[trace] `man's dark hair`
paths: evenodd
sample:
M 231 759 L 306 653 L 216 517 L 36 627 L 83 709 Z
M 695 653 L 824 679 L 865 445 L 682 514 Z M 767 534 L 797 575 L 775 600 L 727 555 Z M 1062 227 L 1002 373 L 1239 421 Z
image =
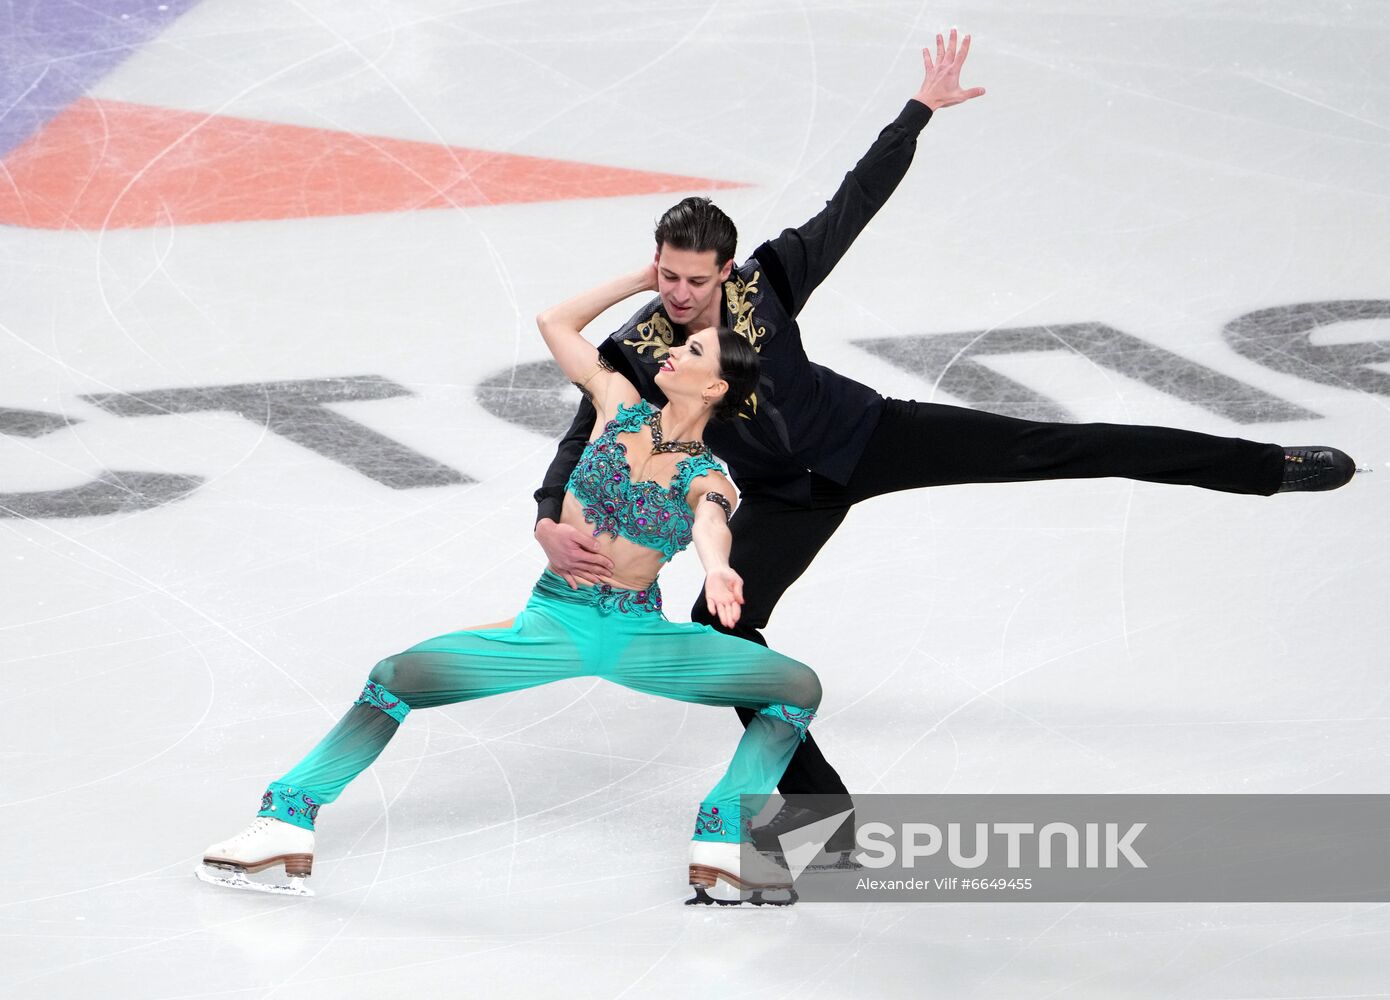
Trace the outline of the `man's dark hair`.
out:
M 725 420 L 734 418 L 757 386 L 759 375 L 760 357 L 748 341 L 725 325 L 717 328 L 720 356 L 720 376 L 728 385 L 728 390 L 715 407 L 712 415 L 715 419 Z
M 707 197 L 689 197 L 668 209 L 658 220 L 655 230 L 655 240 L 659 251 L 663 245 L 679 250 L 699 252 L 713 251 L 716 256 L 716 266 L 721 267 L 735 255 L 737 240 L 737 230 L 732 220 Z

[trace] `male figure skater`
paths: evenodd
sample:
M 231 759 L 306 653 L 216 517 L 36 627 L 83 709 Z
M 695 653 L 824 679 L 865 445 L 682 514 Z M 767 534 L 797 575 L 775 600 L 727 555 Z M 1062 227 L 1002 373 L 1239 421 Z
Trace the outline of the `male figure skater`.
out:
M 895 189 L 911 164 L 918 134 L 938 110 L 983 96 L 983 88 L 962 89 L 958 79 L 971 45 L 952 31 L 947 42 L 937 35 L 935 57 L 923 49 L 925 79 L 896 119 L 885 128 L 818 215 L 760 245 L 742 265 L 734 266 L 736 231 L 730 219 L 706 199 L 688 198 L 666 212 L 655 229 L 658 296 L 600 347 L 603 357 L 658 406 L 665 401 L 653 378 L 668 350 L 694 331 L 724 323 L 743 336 L 761 353 L 761 379 L 738 419 L 708 430 L 707 443 L 729 466 L 743 498 L 733 520 L 732 566 L 744 579 L 745 606 L 733 634 L 765 644 L 760 632 L 783 593 L 802 574 L 856 502 L 894 491 L 951 484 L 1115 477 L 1249 494 L 1335 489 L 1349 481 L 1356 468 L 1348 455 L 1328 447 L 1284 447 L 1161 427 L 1033 422 L 959 407 L 893 399 L 807 359 L 795 319 L 812 293 Z M 553 568 L 572 585 L 597 581 L 612 570 L 591 539 L 558 522 L 564 486 L 594 424 L 594 409 L 584 401 L 536 496 L 539 507 L 535 533 Z M 845 786 L 810 736 L 794 754 L 779 787 L 783 793 L 844 796 L 841 809 L 851 807 Z M 788 808 L 754 835 L 758 848 L 776 850 L 776 834 L 816 818 Z M 826 850 L 849 852 L 852 824 L 844 824 Z M 720 628 L 700 595 L 691 618 Z M 754 713 L 738 709 L 745 726 Z

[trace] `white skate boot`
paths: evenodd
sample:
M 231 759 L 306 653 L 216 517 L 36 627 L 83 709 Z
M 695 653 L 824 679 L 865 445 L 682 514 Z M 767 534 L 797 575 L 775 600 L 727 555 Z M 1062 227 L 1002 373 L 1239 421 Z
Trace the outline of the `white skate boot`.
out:
M 797 897 L 790 871 L 751 849 L 745 851 L 740 843 L 692 840 L 688 882 L 695 889 L 695 896 L 687 901 L 687 905 L 702 904 L 737 905 L 746 902 L 756 905 L 790 905 L 796 902 Z
M 311 896 L 314 892 L 305 886 L 305 880 L 312 870 L 314 844 L 314 832 L 268 817 L 258 817 L 248 828 L 235 836 L 209 847 L 204 853 L 202 866 L 194 873 L 202 881 L 225 887 L 273 893 Z M 264 883 L 251 880 L 246 875 L 282 864 L 288 879 L 286 883 Z

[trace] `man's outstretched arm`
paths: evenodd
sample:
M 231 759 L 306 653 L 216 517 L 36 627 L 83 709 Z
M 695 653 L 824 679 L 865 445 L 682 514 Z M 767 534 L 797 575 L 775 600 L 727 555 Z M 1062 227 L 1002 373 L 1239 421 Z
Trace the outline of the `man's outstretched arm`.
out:
M 893 193 L 912 162 L 918 135 L 935 111 L 984 95 L 983 88 L 962 89 L 958 78 L 971 46 L 968 34 L 957 44 L 957 33 L 952 29 L 948 43 L 938 34 L 935 60 L 928 49 L 923 49 L 924 81 L 895 120 L 882 130 L 875 142 L 846 177 L 824 209 L 800 228 L 790 229 L 759 247 L 751 256 L 761 264 L 771 286 L 791 315 L 796 317 L 820 282 L 828 275 L 874 215 Z

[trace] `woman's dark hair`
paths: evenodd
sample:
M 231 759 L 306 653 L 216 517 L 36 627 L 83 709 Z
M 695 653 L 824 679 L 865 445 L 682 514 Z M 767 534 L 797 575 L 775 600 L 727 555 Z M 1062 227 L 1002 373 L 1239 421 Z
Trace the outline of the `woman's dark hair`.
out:
M 726 326 L 720 326 L 717 330 L 720 355 L 720 376 L 728 385 L 728 390 L 715 407 L 713 417 L 719 420 L 733 419 L 742 408 L 745 401 L 754 391 L 758 383 L 760 359 L 758 354 L 747 340 Z
M 668 209 L 658 220 L 655 230 L 655 238 L 658 251 L 665 245 L 674 249 L 697 252 L 713 251 L 716 256 L 716 266 L 721 267 L 735 255 L 737 240 L 737 230 L 732 220 L 707 197 L 689 197 Z

